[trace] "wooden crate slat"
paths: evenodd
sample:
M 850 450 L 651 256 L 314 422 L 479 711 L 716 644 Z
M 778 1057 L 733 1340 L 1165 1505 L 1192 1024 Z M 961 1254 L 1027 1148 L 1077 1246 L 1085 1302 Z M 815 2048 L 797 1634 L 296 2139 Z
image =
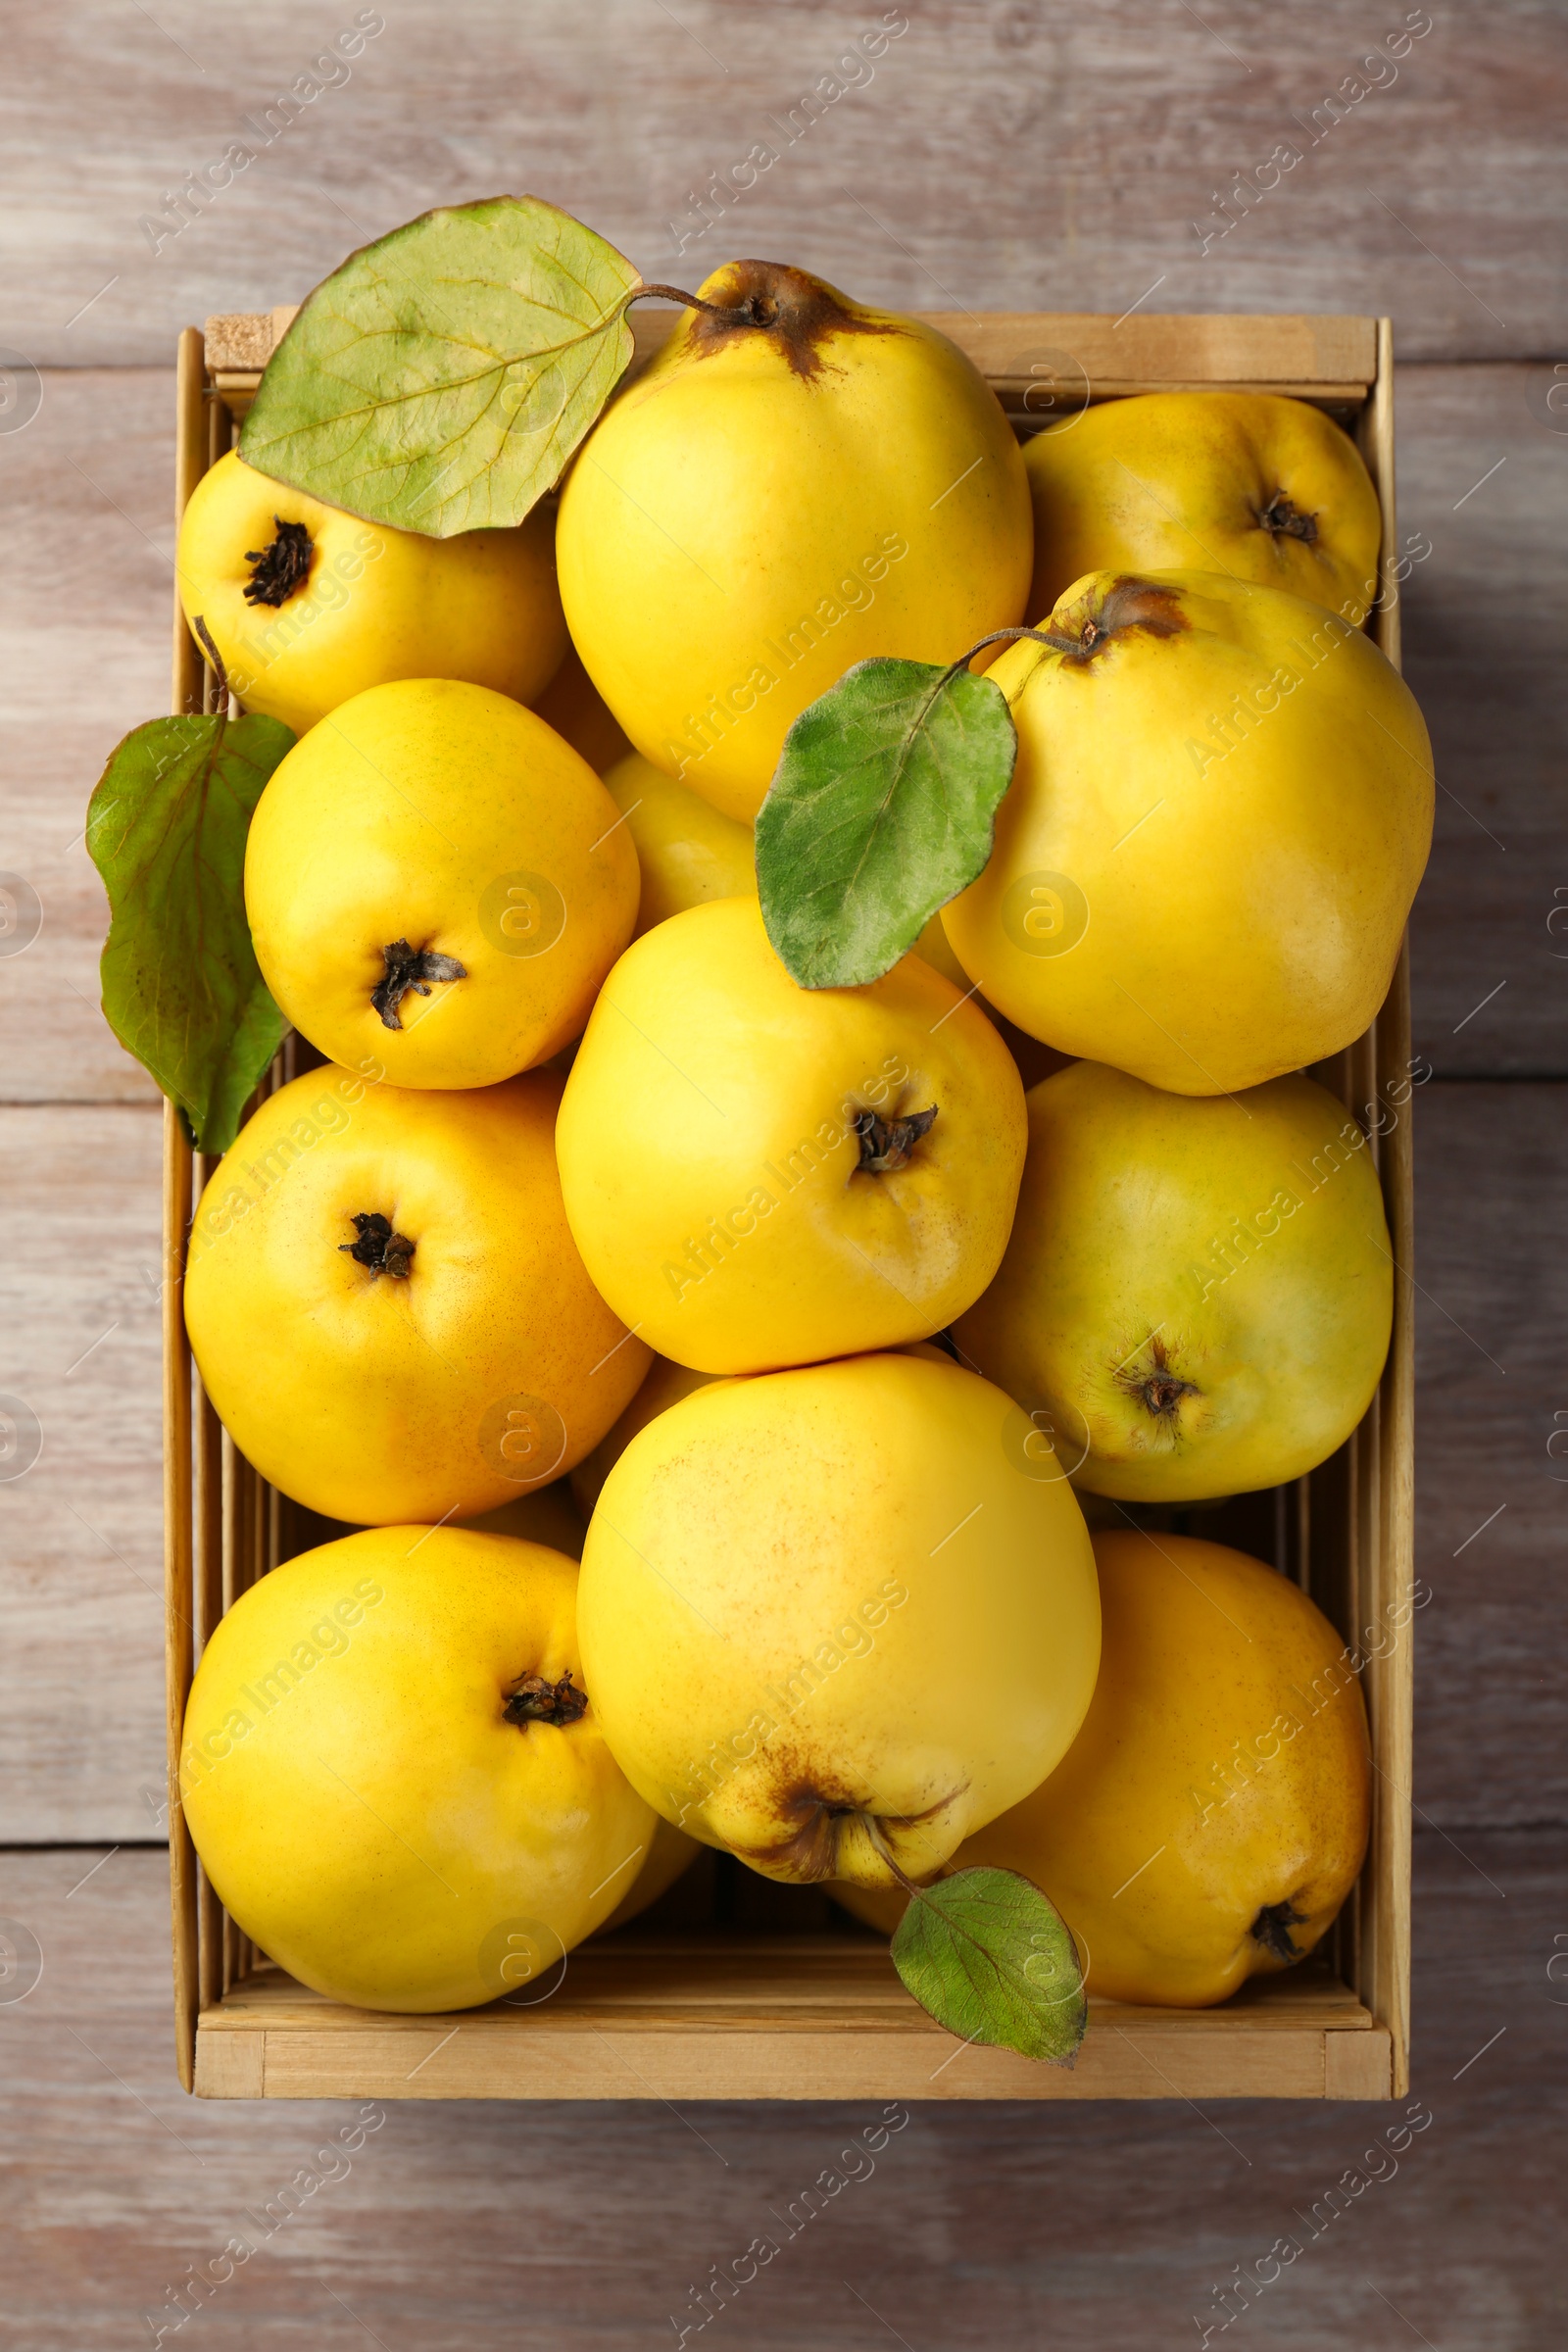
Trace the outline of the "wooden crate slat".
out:
M 1390 2037 L 1348 1988 L 1324 1971 L 1255 1980 L 1230 2004 L 1192 2013 L 1092 2000 L 1090 2034 L 1072 2071 L 1040 2067 L 1004 2051 L 962 2050 L 905 1994 L 882 1944 L 800 1936 L 769 1941 L 636 1940 L 579 1947 L 557 1993 L 533 2006 L 498 2006 L 446 2017 L 401 2017 L 336 2004 L 268 1968 L 201 2017 L 195 2079 L 200 2096 L 600 2098 L 796 2097 L 969 2098 L 1388 2096 Z
M 1371 1846 L 1356 1903 L 1356 1987 L 1391 2033 L 1391 2079 L 1383 2095 L 1401 2096 L 1408 2090 L 1413 1688 L 1411 1606 L 1414 1581 L 1414 1342 L 1412 1098 L 1406 1093 L 1411 1050 L 1408 944 L 1405 940 L 1388 997 L 1368 1042 L 1380 1099 L 1396 1116 L 1375 1144 L 1394 1258 L 1395 1308 L 1390 1352 L 1375 1406 L 1378 1444 L 1360 1540 L 1374 1568 L 1364 1593 L 1367 1614 L 1347 1631 L 1354 1641 L 1373 1626 L 1376 1645 L 1361 1670 L 1372 1734 L 1375 1784 Z M 1393 326 L 1386 317 L 1376 321 L 1377 367 L 1373 389 L 1358 421 L 1357 437 L 1380 499 L 1382 590 L 1373 622 L 1377 644 L 1396 668 L 1401 664 L 1401 593 L 1393 569 L 1397 548 Z M 1396 1639 L 1392 1655 L 1376 1654 L 1389 1628 Z M 1368 1884 L 1379 1890 L 1376 1904 L 1364 1900 Z
M 1080 368 L 1090 396 L 1098 400 L 1155 390 L 1253 389 L 1314 400 L 1338 412 L 1358 411 L 1378 378 L 1377 321 L 1360 317 L 1142 314 L 1119 319 L 1089 314 L 934 312 L 918 315 L 964 350 L 990 381 L 1008 413 L 1027 417 L 1038 409 L 1042 373 L 1064 359 L 1069 386 Z M 207 319 L 208 365 L 220 399 L 237 418 L 248 410 L 267 359 L 296 314 L 290 306 L 269 312 L 219 316 Z M 680 314 L 673 309 L 635 309 L 628 315 L 634 338 L 633 374 L 664 344 Z
M 1050 352 L 1066 353 L 1096 381 L 1202 386 L 1286 382 L 1364 397 L 1377 375 L 1377 322 L 1356 316 L 1136 314 L 1118 320 L 1102 314 L 942 312 L 918 315 L 960 346 L 989 378 L 1028 383 L 1032 365 Z M 207 362 L 216 378 L 258 374 L 297 312 L 286 305 L 265 313 L 216 316 L 206 321 Z M 671 333 L 678 310 L 637 308 L 629 314 L 638 360 L 652 355 Z
M 168 1808 L 176 2040 L 182 2085 L 190 2089 L 199 1982 L 197 1863 L 180 1797 L 177 1767 L 184 1713 L 195 1662 L 192 1535 L 192 1366 L 183 1322 L 182 1280 L 184 1245 L 191 1209 L 192 1157 L 180 1133 L 173 1104 L 165 1102 L 163 1318 L 164 1322 L 164 1445 L 166 1699 L 169 1748 Z
M 727 2020 L 766 2017 L 808 2018 L 823 2011 L 872 2024 L 895 2023 L 942 2039 L 944 2030 L 909 2004 L 885 1944 L 868 1936 L 722 1937 L 616 1937 L 576 1947 L 558 1989 L 545 1999 L 455 2013 L 469 2031 L 503 2034 L 557 2030 L 589 2016 L 610 2032 L 627 2019 L 693 2014 Z M 269 1963 L 203 2024 L 204 2033 L 256 2029 L 352 2033 L 374 2029 L 429 2031 L 431 2020 L 351 2007 L 316 1993 Z M 1326 1970 L 1308 1967 L 1251 1981 L 1232 2001 L 1204 2015 L 1228 2030 L 1370 2029 L 1375 2021 L 1353 1992 Z M 1091 2014 L 1131 2028 L 1170 2023 L 1169 2009 L 1091 1999 Z
M 611 2034 L 594 2024 L 569 2025 L 552 2034 L 485 2035 L 443 2018 L 436 2029 L 373 2026 L 357 2034 L 249 2028 L 225 2034 L 201 2034 L 197 2056 L 197 2094 L 210 2097 L 599 2099 L 1056 2099 L 1388 2096 L 1389 2037 L 1385 2029 L 1346 2034 L 1308 2026 L 1277 2032 L 1225 2019 L 1220 2012 L 1166 2013 L 1152 2025 L 1102 2021 L 1069 2070 L 1038 2065 L 1009 2051 L 958 2044 L 904 2025 L 877 2032 L 773 2020 L 732 2029 L 674 2019 Z

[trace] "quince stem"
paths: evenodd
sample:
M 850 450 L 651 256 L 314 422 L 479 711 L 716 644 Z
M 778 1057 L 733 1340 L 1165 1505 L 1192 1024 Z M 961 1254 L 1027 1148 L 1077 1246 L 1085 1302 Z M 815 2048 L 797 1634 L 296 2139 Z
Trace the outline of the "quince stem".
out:
M 864 1817 L 868 1837 L 899 1886 L 910 1898 L 924 1902 L 927 1898 L 919 1886 L 907 1876 L 893 1854 L 883 1834 L 878 1817 L 867 1813 Z
M 965 667 L 978 652 L 992 644 L 1023 639 L 1037 642 L 1080 662 L 1087 661 L 1122 631 L 1141 628 L 1155 637 L 1168 637 L 1190 626 L 1171 592 L 1156 582 L 1131 577 L 1118 577 L 1101 600 L 1098 612 L 1085 616 L 1079 634 L 1017 626 L 989 633 L 949 667 L 935 692 Z
M 209 665 L 213 670 L 218 693 L 220 716 L 226 713 L 230 691 L 225 665 L 202 615 L 193 616 L 191 627 L 202 648 Z
M 643 283 L 626 296 L 621 306 L 622 310 L 639 299 L 651 298 L 666 300 L 706 313 L 732 326 L 771 327 L 777 320 L 776 307 L 760 295 L 754 295 L 739 306 L 718 306 L 696 295 L 662 283 Z

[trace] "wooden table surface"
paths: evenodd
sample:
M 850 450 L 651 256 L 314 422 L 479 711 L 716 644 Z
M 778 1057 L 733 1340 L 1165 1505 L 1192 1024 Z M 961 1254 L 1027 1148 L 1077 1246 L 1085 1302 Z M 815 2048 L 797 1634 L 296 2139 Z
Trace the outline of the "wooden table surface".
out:
M 795 260 L 901 308 L 1391 312 L 1396 323 L 1401 529 L 1426 549 L 1405 588 L 1407 671 L 1430 718 L 1441 783 L 1436 847 L 1414 920 L 1415 1038 L 1434 1074 L 1417 1096 L 1420 1323 L 1419 1569 L 1435 1595 L 1419 1620 L 1415 2092 L 1431 2122 L 1393 2158 L 1385 2107 L 919 2107 L 860 2180 L 795 2234 L 712 2329 L 758 2346 L 1146 2348 L 1219 2333 L 1214 2289 L 1289 2234 L 1304 2249 L 1234 2328 L 1290 2352 L 1427 2343 L 1444 2352 L 1551 2352 L 1568 2337 L 1560 2240 L 1568 1937 L 1563 1497 L 1568 1456 L 1568 1270 L 1561 1240 L 1568 1119 L 1568 840 L 1563 753 L 1568 411 L 1563 258 L 1568 25 L 1551 0 L 1269 6 L 1265 0 L 911 0 L 906 12 L 735 0 L 387 0 L 384 11 L 68 0 L 4 17 L 2 278 L 5 787 L 0 865 L 35 892 L 42 929 L 0 972 L 7 1220 L 0 1381 L 42 1424 L 37 1466 L 0 1487 L 0 1907 L 43 1951 L 36 1989 L 0 1980 L 8 2256 L 1 2324 L 25 2352 L 169 2341 L 176 2287 L 239 2234 L 257 2249 L 185 2324 L 192 2342 L 398 2351 L 656 2346 L 695 2320 L 689 2291 L 773 2225 L 868 2118 L 847 2107 L 389 2105 L 352 2155 L 322 2153 L 345 2119 L 331 2106 L 193 2105 L 173 2083 L 164 1867 L 158 1445 L 158 1100 L 96 1010 L 103 900 L 81 845 L 82 805 L 112 743 L 167 701 L 173 335 L 187 321 L 298 299 L 351 247 L 434 203 L 526 188 L 584 215 L 654 275 L 689 282 L 737 252 Z M 252 159 L 202 205 L 174 194 L 237 145 Z M 1226 195 L 1285 146 L 1298 155 L 1267 195 Z M 738 198 L 716 180 L 760 146 L 775 157 Z M 316 62 L 359 25 L 353 64 Z

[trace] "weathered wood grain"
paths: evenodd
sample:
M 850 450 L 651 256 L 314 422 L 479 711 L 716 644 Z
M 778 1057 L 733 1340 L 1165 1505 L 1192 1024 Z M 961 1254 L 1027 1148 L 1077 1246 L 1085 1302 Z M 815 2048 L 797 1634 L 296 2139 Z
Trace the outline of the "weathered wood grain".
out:
M 7 646 L 0 694 L 6 736 L 6 787 L 0 810 L 0 868 L 21 877 L 41 913 L 41 929 L 24 952 L 0 957 L 0 1100 L 157 1102 L 156 1089 L 109 1032 L 100 1011 L 97 965 L 108 906 L 82 839 L 87 799 L 113 747 L 130 728 L 168 709 L 168 638 L 173 554 L 173 373 L 162 370 L 64 373 L 49 379 L 39 414 L 24 431 L 0 438 L 0 494 L 4 495 L 6 562 L 0 568 L 0 635 Z
M 641 1925 L 634 1935 L 575 1953 L 549 2001 L 454 2021 L 366 2013 L 320 1999 L 271 1969 L 246 1980 L 201 2020 L 193 2082 L 199 2096 L 616 2099 L 643 2093 L 676 2101 L 707 2098 L 1143 2099 L 1169 2091 L 1199 2100 L 1236 2096 L 1391 2095 L 1390 2036 L 1355 1995 L 1324 1971 L 1308 1969 L 1249 1984 L 1238 1998 L 1202 2016 L 1091 2001 L 1090 2035 L 1072 2070 L 1048 2069 L 1006 2050 L 971 2047 L 959 2052 L 901 1986 L 885 1946 L 853 1935 L 800 1935 L 759 1946 L 704 1936 L 672 1941 Z
M 787 2352 L 829 2346 L 993 2344 L 1004 2352 L 1129 2352 L 1196 2339 L 1225 2279 L 1286 2238 L 1298 2248 L 1243 2327 L 1288 2352 L 1397 2346 L 1416 2329 L 1443 2352 L 1557 2352 L 1568 2317 L 1555 2244 L 1563 2203 L 1553 2168 L 1524 2157 L 1550 2130 L 1565 1990 L 1545 1974 L 1562 1932 L 1560 1833 L 1417 1839 L 1414 2117 L 1432 2119 L 1396 2154 L 1385 2136 L 1406 2106 L 1316 2109 L 1239 2102 L 1030 2108 L 912 2105 L 875 2156 L 841 2154 L 882 2117 L 879 2103 L 668 2107 L 650 2097 L 588 2107 L 439 2103 L 222 2105 L 185 2100 L 174 2085 L 168 2021 L 166 1902 L 162 1854 L 117 1853 L 72 1893 L 101 1852 L 3 1856 L 4 1906 L 43 1946 L 43 1977 L 25 2000 L 0 2007 L 0 2070 L 8 2085 L 8 2319 L 25 2352 L 88 2352 L 154 2339 L 148 2322 L 182 2284 L 200 2312 L 180 2341 L 455 2352 L 513 2345 L 637 2352 L 699 2317 L 688 2295 L 762 2236 L 780 2248 L 726 2314 L 723 2339 Z M 255 2251 L 205 2298 L 189 2285 L 233 2237 Z M 827 2171 L 860 2174 L 808 2221 L 802 2193 Z M 368 2126 L 357 2150 L 336 2135 Z
M 1568 410 L 1548 428 L 1545 368 L 1407 369 L 1397 386 L 1399 537 L 1414 560 L 1404 590 L 1404 670 L 1429 719 L 1439 785 L 1435 845 L 1412 925 L 1413 1021 L 1416 1045 L 1445 1075 L 1568 1072 L 1568 814 L 1562 788 L 1562 749 L 1568 713 L 1568 677 L 1560 653 L 1568 635 Z
M 1329 406 L 1360 407 L 1378 371 L 1378 323 L 1372 316 L 1298 317 L 1140 313 L 1113 319 L 1109 314 L 974 312 L 924 308 L 918 315 L 956 343 L 994 386 L 1009 414 L 1029 418 L 1040 409 L 1040 384 L 1032 369 L 1045 350 L 1061 353 L 1093 386 L 1097 400 L 1157 385 L 1171 388 L 1238 387 L 1281 391 L 1297 387 Z M 235 416 L 248 412 L 260 374 L 299 312 L 296 304 L 262 313 L 209 317 L 204 322 L 205 361 L 216 387 Z M 681 314 L 675 305 L 663 304 L 627 313 L 634 350 L 625 381 L 631 381 L 668 341 Z
M 1568 1314 L 1568 1275 L 1560 1244 L 1563 1166 L 1568 1158 L 1568 1086 L 1431 1083 L 1415 1097 L 1417 1335 L 1417 1572 L 1435 1594 L 1416 1619 L 1416 1797 L 1425 1814 L 1442 1823 L 1568 1820 L 1568 1759 L 1561 1734 L 1568 1684 L 1562 1595 L 1568 1458 L 1568 1395 L 1561 1337 Z
M 164 1799 L 162 1566 L 160 1493 L 160 1225 L 161 1110 L 148 1106 L 0 1107 L 0 1160 L 6 1168 L 8 1224 L 25 1243 L 6 1255 L 0 1389 L 21 1399 L 41 1430 L 41 1452 L 24 1474 L 0 1480 L 0 1653 L 5 1661 L 0 1723 L 0 1839 L 140 1838 L 161 1834 Z
M 1097 7 L 945 0 L 906 12 L 688 0 L 677 10 L 619 0 L 586 14 L 565 0 L 392 10 L 351 63 L 311 70 L 355 11 L 326 16 L 299 0 L 217 20 L 195 0 L 167 0 L 153 13 L 82 0 L 13 24 L 0 132 L 29 202 L 5 217 L 0 266 L 10 336 L 38 365 L 163 361 L 174 327 L 208 315 L 298 299 L 352 248 L 427 207 L 524 185 L 591 220 L 653 275 L 701 274 L 737 251 L 795 259 L 898 306 L 1124 311 L 1158 281 L 1163 308 L 1396 312 L 1406 351 L 1432 357 L 1551 353 L 1563 330 L 1553 244 L 1532 227 L 1561 212 L 1567 167 L 1559 134 L 1568 64 L 1561 15 L 1524 0 L 1425 12 L 1328 0 L 1307 11 L 1234 0 L 1219 14 L 1109 0 Z M 207 195 L 155 220 L 185 175 L 212 169 Z M 1378 65 L 1363 63 L 1413 18 L 1432 29 Z M 1300 157 L 1262 194 L 1255 175 L 1283 146 Z M 737 195 L 735 171 L 755 149 L 776 157 Z M 217 190 L 230 146 L 254 156 Z M 1252 190 L 1216 209 L 1241 172 Z M 279 93 L 332 83 L 280 109 Z

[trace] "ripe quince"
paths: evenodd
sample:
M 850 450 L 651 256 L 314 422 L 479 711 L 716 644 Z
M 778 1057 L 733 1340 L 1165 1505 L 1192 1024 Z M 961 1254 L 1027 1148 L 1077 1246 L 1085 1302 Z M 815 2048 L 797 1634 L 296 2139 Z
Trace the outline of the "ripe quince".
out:
M 230 451 L 202 475 L 184 510 L 176 553 L 178 590 L 187 619 L 203 618 L 244 710 L 275 716 L 301 735 L 354 695 L 395 679 L 442 677 L 467 681 L 531 703 L 549 686 L 568 642 L 555 575 L 553 513 L 540 506 L 516 528 L 475 530 L 443 540 L 365 520 L 263 474 Z
M 992 1004 L 1035 1039 L 1188 1095 L 1233 1093 L 1331 1055 L 1364 1033 L 1386 998 L 1431 839 L 1434 786 L 1430 745 L 1417 704 L 1398 674 L 1363 632 L 1299 597 L 1213 572 L 1100 573 L 1079 581 L 1041 626 L 1050 641 L 1011 644 L 987 674 L 1006 695 L 1017 734 L 1016 767 L 998 813 L 993 854 L 981 876 L 943 909 L 943 923 L 961 964 Z
M 807 1883 L 839 1876 L 876 1886 L 934 1871 L 967 1834 L 1016 1801 L 1065 1753 L 1089 1705 L 1099 1655 L 1099 1606 L 1088 1530 L 1067 1483 L 1039 1477 L 1020 1441 L 1023 1417 L 992 1384 L 926 1352 L 877 1354 L 700 1388 L 634 1435 L 605 1481 L 586 1543 L 578 1609 L 586 1678 L 606 1735 L 634 1787 L 668 1820 L 774 1879 Z
M 185 1288 L 186 1324 L 207 1394 L 246 1458 L 284 1494 L 327 1517 L 364 1526 L 473 1516 L 564 1475 L 596 1445 L 635 1392 L 651 1357 L 595 1292 L 565 1223 L 552 1144 L 562 1081 L 546 1071 L 468 1093 L 405 1092 L 328 1067 L 302 1076 L 264 1102 L 208 1182 L 192 1224 Z
M 1033 532 L 1022 456 L 998 400 L 967 357 L 927 323 L 861 306 L 805 270 L 746 260 L 725 265 L 698 289 L 709 310 L 687 311 L 660 355 L 618 393 L 578 454 L 562 492 L 557 547 L 564 608 L 584 666 L 638 752 L 740 821 L 756 817 L 791 722 L 852 664 L 878 654 L 945 663 L 1024 613 Z
M 950 1867 L 989 1866 L 1016 1870 L 1042 1887 L 1074 1933 L 1090 1992 L 1120 2001 L 1200 2008 L 1227 1999 L 1251 1975 L 1277 1973 L 1302 1959 L 1322 1939 L 1354 1883 L 1366 1851 L 1370 1818 L 1370 1751 L 1361 1690 L 1341 1637 L 1301 1590 L 1271 1568 L 1227 1546 L 1185 1537 L 1126 1531 L 1094 1537 L 1103 1620 L 1100 1674 L 1084 1725 L 1063 1760 L 1032 1793 L 960 1845 Z M 832 1890 L 855 1914 L 887 1931 L 898 1923 L 906 1897 L 849 1886 Z
M 580 1033 L 597 990 L 632 932 L 639 885 L 636 854 L 613 801 L 585 761 L 536 714 L 512 699 L 471 684 L 425 678 L 375 687 L 346 704 L 285 755 L 263 793 L 250 825 L 245 867 L 246 906 L 257 958 L 271 993 L 294 1026 L 330 1059 L 409 1088 L 465 1089 L 489 1085 L 547 1060 Z
M 438 2012 L 551 1988 L 563 1954 L 610 1916 L 648 1855 L 655 1818 L 613 1761 L 585 1682 L 574 1623 L 576 1564 L 541 1545 L 449 1528 L 409 1525 L 358 1533 L 284 1563 L 242 1594 L 208 1639 L 186 1707 L 179 1772 L 185 1816 L 209 1880 L 242 1930 L 284 1969 L 330 1998 L 397 2012 Z
M 1042 432 L 1024 450 L 1035 518 L 1035 563 L 1028 613 L 1049 613 L 1065 591 L 1090 571 L 1211 570 L 1304 597 L 1359 624 L 1377 595 L 1381 516 L 1377 494 L 1355 444 L 1332 417 L 1307 402 L 1267 393 L 1154 392 L 1103 402 Z
M 637 856 L 641 886 L 634 938 L 672 915 L 714 899 L 754 895 L 757 889 L 753 828 L 724 815 L 710 802 L 634 752 L 606 771 L 603 783 L 620 810 Z
M 756 899 L 717 900 L 668 918 L 632 945 L 604 985 L 568 1078 L 556 1139 L 567 1216 L 592 1280 L 624 1322 L 662 1354 L 704 1373 L 754 1372 L 928 1337 L 973 1301 L 995 1273 L 1010 1227 L 1023 1154 L 1023 1094 L 1015 1065 L 990 1021 L 915 955 L 865 988 L 808 991 L 794 983 L 768 942 Z
M 1386 1361 L 1392 1327 L 1394 1261 L 1370 1141 L 1335 1096 L 1303 1076 L 1283 1077 L 1233 1099 L 1172 1096 L 1106 1066 L 1080 1061 L 1030 1090 L 1028 1157 L 1010 1241 L 993 1285 L 954 1328 L 961 1351 L 1033 1416 L 1039 1443 L 1083 1489 L 1127 1500 L 1171 1502 L 1254 1491 L 1302 1476 L 1341 1446 L 1368 1408 Z

